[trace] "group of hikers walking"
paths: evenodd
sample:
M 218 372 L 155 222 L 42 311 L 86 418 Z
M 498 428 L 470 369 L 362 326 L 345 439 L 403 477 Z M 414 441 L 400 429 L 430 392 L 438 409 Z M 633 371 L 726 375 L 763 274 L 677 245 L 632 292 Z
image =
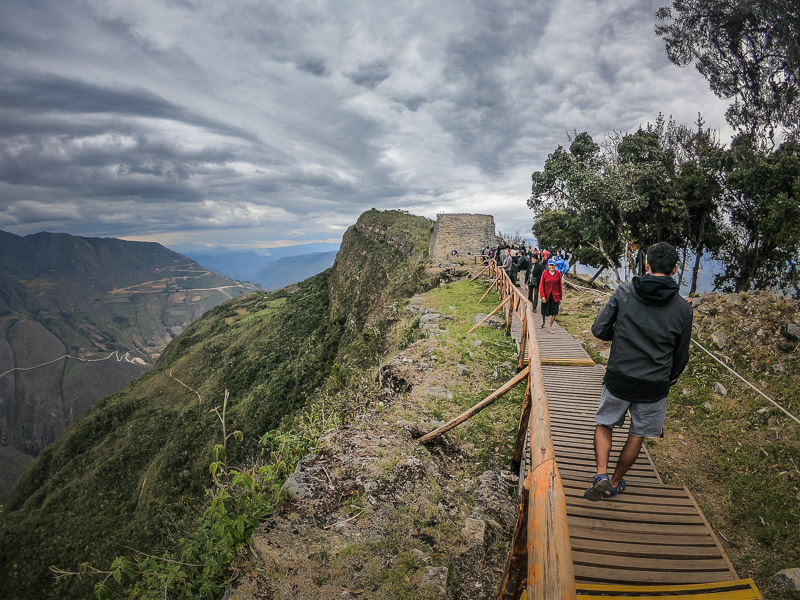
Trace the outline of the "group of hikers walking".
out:
M 663 436 L 667 395 L 688 363 L 693 315 L 692 307 L 679 293 L 679 285 L 672 279 L 677 270 L 678 253 L 670 244 L 661 241 L 647 248 L 644 274 L 618 286 L 593 323 L 591 331 L 598 339 L 612 342 L 603 382 L 603 388 L 595 419 L 594 449 L 597 471 L 583 497 L 593 501 L 610 498 L 623 492 L 627 485 L 624 477 L 638 458 L 644 438 Z M 485 261 L 496 260 L 517 287 L 519 271 L 524 269 L 529 298 L 536 313 L 541 298 L 542 329 L 550 315 L 549 333 L 554 333 L 552 328 L 563 294 L 563 274 L 568 271 L 563 253 L 553 255 L 547 251 L 528 250 L 523 243 L 519 248 L 503 247 L 484 249 Z M 630 420 L 629 432 L 612 472 L 608 474 L 613 429 L 624 424 L 627 416 Z
M 493 260 L 506 272 L 514 286 L 519 287 L 519 271 L 525 271 L 524 282 L 527 287 L 528 300 L 532 303 L 534 313 L 538 312 L 540 298 L 542 319 L 541 328 L 545 328 L 546 318 L 550 317 L 547 331 L 551 334 L 555 333 L 552 328 L 563 296 L 563 276 L 569 268 L 564 250 L 552 253 L 545 249 L 540 252 L 538 248 L 527 248 L 524 241 L 517 246 L 503 245 L 493 248 L 486 247 L 483 252 L 487 265 L 489 260 Z

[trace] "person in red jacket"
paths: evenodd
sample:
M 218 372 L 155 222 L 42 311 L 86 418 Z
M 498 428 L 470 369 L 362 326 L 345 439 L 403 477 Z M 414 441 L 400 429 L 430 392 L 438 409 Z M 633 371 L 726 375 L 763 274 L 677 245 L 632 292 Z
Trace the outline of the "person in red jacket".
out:
M 546 317 L 551 316 L 548 328 L 548 333 L 554 334 L 552 327 L 559 310 L 559 305 L 563 295 L 563 280 L 562 275 L 556 268 L 556 262 L 551 258 L 547 263 L 547 270 L 541 276 L 539 284 L 539 290 L 542 302 L 541 307 L 542 321 L 541 328 L 544 328 Z

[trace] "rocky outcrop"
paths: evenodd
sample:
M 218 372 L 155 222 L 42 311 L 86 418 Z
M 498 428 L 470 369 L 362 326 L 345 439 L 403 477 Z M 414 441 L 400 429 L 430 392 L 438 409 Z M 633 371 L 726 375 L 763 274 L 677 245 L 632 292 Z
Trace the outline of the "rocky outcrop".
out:
M 774 575 L 773 580 L 777 587 L 789 590 L 800 591 L 800 568 L 792 568 L 788 569 L 784 569 Z

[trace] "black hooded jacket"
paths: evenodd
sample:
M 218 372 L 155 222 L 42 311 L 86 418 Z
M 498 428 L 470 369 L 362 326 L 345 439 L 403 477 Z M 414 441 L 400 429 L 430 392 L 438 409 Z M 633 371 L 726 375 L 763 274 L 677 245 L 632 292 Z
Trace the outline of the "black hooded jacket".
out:
M 603 383 L 613 395 L 631 402 L 653 402 L 665 397 L 688 362 L 693 315 L 691 306 L 679 293 L 679 287 L 671 277 L 647 275 L 634 277 L 632 283 L 623 283 L 615 291 L 594 322 L 592 332 L 597 338 L 613 342 Z

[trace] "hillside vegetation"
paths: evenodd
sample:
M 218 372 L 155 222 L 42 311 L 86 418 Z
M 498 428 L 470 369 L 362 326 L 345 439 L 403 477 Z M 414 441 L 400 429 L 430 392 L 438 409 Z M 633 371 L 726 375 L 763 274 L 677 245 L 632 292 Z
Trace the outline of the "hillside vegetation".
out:
M 290 486 L 299 496 L 271 517 L 254 536 L 256 556 L 245 567 L 232 600 L 328 597 L 384 599 L 421 598 L 494 599 L 508 547 L 508 536 L 514 516 L 513 496 L 515 480 L 507 471 L 522 397 L 519 388 L 432 444 L 422 446 L 415 440 L 476 403 L 511 377 L 515 345 L 502 332 L 483 327 L 468 335 L 476 314 L 487 311 L 498 301 L 495 293 L 479 304 L 488 283 L 460 280 L 412 298 L 392 336 L 398 343 L 379 369 L 380 384 L 370 376 L 350 387 L 347 407 L 301 462 Z M 797 530 L 800 526 L 800 427 L 693 345 L 690 366 L 670 398 L 666 438 L 648 440 L 648 449 L 665 482 L 689 487 L 719 538 L 740 577 L 753 577 L 767 599 L 792 598 L 791 592 L 776 588 L 771 579 L 777 571 L 799 565 Z M 800 409 L 800 397 L 790 381 L 800 375 L 794 331 L 800 326 L 798 302 L 766 294 L 730 295 L 710 294 L 695 298 L 695 337 L 794 413 Z M 600 364 L 610 344 L 594 338 L 588 329 L 608 296 L 602 291 L 568 289 L 559 321 Z M 723 384 L 726 394 L 715 392 L 714 383 Z
M 392 302 L 408 296 L 428 282 L 424 267 L 431 227 L 429 220 L 400 213 L 369 211 L 346 234 L 335 267 L 296 286 L 270 293 L 256 293 L 228 302 L 207 313 L 169 344 L 153 369 L 122 391 L 99 402 L 40 454 L 12 491 L 0 522 L 0 598 L 84 598 L 90 595 L 93 581 L 72 577 L 55 584 L 48 567 L 76 568 L 82 561 L 103 567 L 130 548 L 156 555 L 171 546 L 203 509 L 206 490 L 212 483 L 209 467 L 212 447 L 223 439 L 218 414 L 210 411 L 221 404 L 227 389 L 230 394 L 226 415 L 227 431 L 241 430 L 243 438 L 238 444 L 231 441 L 227 464 L 238 465 L 262 451 L 257 440 L 303 409 L 328 378 L 331 386 L 344 386 L 353 369 L 379 357 L 385 343 L 382 334 L 392 321 Z
M 435 272 L 441 285 L 431 290 L 435 273 L 424 269 L 431 222 L 402 213 L 369 211 L 348 231 L 334 266 L 323 274 L 278 292 L 254 294 L 215 308 L 170 344 L 155 367 L 127 389 L 101 402 L 43 453 L 17 485 L 0 523 L 0 592 L 2 598 L 87 598 L 98 579 L 106 578 L 110 592 L 135 598 L 188 597 L 218 598 L 229 580 L 236 578 L 234 600 L 293 597 L 493 599 L 505 559 L 514 512 L 514 476 L 508 472 L 522 393 L 520 387 L 426 448 L 415 439 L 479 401 L 514 375 L 514 344 L 501 332 L 486 326 L 467 334 L 476 314 L 493 308 L 496 294 L 479 303 L 488 282 L 469 282 L 464 271 Z M 799 565 L 800 427 L 693 346 L 690 366 L 670 398 L 666 438 L 649 442 L 649 449 L 664 480 L 690 488 L 742 577 L 754 577 L 767 598 L 790 598 L 769 582 L 776 570 Z M 798 303 L 764 294 L 703 296 L 695 299 L 695 336 L 796 415 L 800 400 L 792 383 L 800 374 L 797 358 Z M 216 574 L 192 580 L 198 540 L 210 544 L 202 558 L 230 556 L 229 549 L 197 534 L 226 522 L 207 519 L 231 487 L 224 472 L 254 483 L 256 494 L 234 493 L 231 502 L 257 498 L 264 502 L 242 519 L 233 563 L 224 563 Z M 589 327 L 606 298 L 596 291 L 568 289 L 559 321 L 600 364 L 609 345 L 590 336 Z M 73 571 L 82 560 L 108 572 L 85 578 L 64 577 L 56 584 L 46 569 L 51 564 Z M 222 442 L 221 409 L 226 389 L 227 456 L 211 450 Z M 289 501 L 281 488 L 300 460 L 289 487 L 299 496 Z M 162 573 L 143 580 L 137 568 L 163 566 Z M 143 552 L 183 563 L 153 562 Z M 120 554 L 136 558 L 127 562 L 110 562 Z M 224 474 L 209 475 L 211 460 Z
M 0 231 L 0 443 L 33 457 L 98 400 L 126 386 L 150 367 L 171 339 L 202 314 L 223 301 L 255 290 L 257 286 L 241 283 L 211 273 L 190 260 L 155 243 L 133 242 L 109 238 L 85 238 L 62 234 L 41 233 L 22 237 Z M 0 503 L 5 499 L 15 478 L 0 479 Z M 2 455 L 12 457 L 13 453 L 3 450 Z
M 487 283 L 462 278 L 412 298 L 400 311 L 400 318 L 388 335 L 396 344 L 378 369 L 371 367 L 361 381 L 355 381 L 333 427 L 328 427 L 286 485 L 299 495 L 280 509 L 254 535 L 255 556 L 248 562 L 231 600 L 289 598 L 430 599 L 494 599 L 505 563 L 517 508 L 513 494 L 518 480 L 510 468 L 524 391 L 522 384 L 477 415 L 429 445 L 421 445 L 416 438 L 440 426 L 490 394 L 515 375 L 515 344 L 502 330 L 484 326 L 470 334 L 477 313 L 490 311 L 499 301 L 494 291 L 481 303 Z

